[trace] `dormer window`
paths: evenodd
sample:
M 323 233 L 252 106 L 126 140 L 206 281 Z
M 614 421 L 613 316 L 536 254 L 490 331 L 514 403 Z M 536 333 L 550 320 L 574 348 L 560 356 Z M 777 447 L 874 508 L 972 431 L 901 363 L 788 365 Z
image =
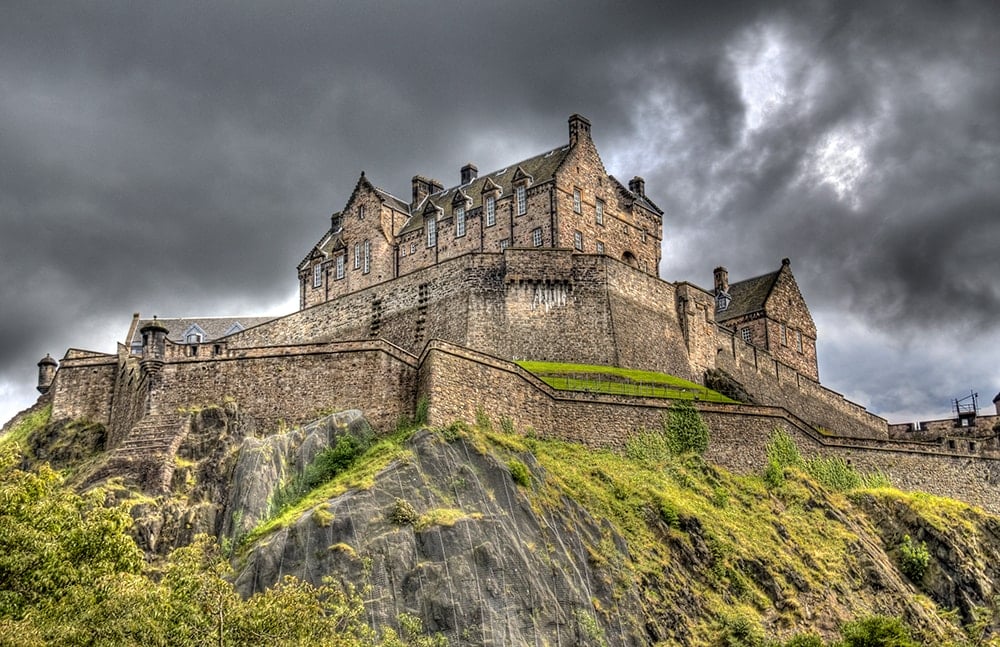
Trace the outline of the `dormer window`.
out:
M 725 311 L 729 306 L 731 302 L 731 297 L 727 292 L 723 291 L 719 291 L 716 296 L 716 311 L 718 312 Z
M 322 267 L 319 263 L 313 267 L 313 287 L 316 288 L 322 286 Z

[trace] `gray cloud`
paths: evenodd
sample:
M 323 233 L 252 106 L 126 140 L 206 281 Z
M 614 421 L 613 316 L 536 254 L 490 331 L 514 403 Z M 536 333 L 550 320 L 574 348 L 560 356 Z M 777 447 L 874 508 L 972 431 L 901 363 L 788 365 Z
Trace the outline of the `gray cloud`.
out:
M 0 392 L 9 410 L 29 402 L 37 358 L 76 345 L 111 351 L 134 310 L 165 315 L 255 313 L 294 307 L 294 266 L 350 192 L 360 172 L 403 197 L 415 172 L 457 182 L 458 167 L 470 159 L 486 171 L 563 141 L 566 115 L 587 114 L 608 169 L 622 178 L 644 174 L 650 195 L 667 211 L 664 276 L 708 285 L 713 266 L 726 263 L 735 279 L 771 270 L 788 255 L 820 326 L 821 372 L 828 383 L 894 416 L 925 412 L 933 394 L 967 380 L 985 391 L 997 388 L 996 360 L 1000 224 L 1000 77 L 997 73 L 999 12 L 990 2 L 863 3 L 605 3 L 439 3 L 417 10 L 406 3 L 18 3 L 6 5 L 0 31 Z M 839 332 L 847 321 L 865 332 L 865 379 L 854 374 L 858 344 Z M 925 359 L 906 340 L 921 339 Z

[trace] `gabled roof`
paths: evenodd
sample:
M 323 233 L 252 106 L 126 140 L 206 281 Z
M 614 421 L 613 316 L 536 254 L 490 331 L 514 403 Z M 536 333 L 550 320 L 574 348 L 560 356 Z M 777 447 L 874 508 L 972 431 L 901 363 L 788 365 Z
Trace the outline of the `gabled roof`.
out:
M 488 192 L 494 185 L 500 188 L 501 195 L 506 195 L 512 192 L 515 173 L 519 171 L 531 178 L 533 184 L 539 184 L 553 179 L 557 170 L 570 151 L 571 146 L 566 144 L 493 172 L 483 174 L 468 183 L 458 185 L 432 195 L 434 203 L 443 209 L 440 217 L 445 218 L 453 215 L 452 205 L 456 193 L 461 191 L 471 199 L 473 208 L 482 205 L 484 189 Z M 401 230 L 401 234 L 421 228 L 423 224 L 421 205 L 416 205 L 411 217 Z
M 722 322 L 764 310 L 765 304 L 780 274 L 780 270 L 730 284 L 728 292 L 731 298 L 730 306 L 726 310 L 716 312 L 716 320 Z
M 637 194 L 617 180 L 613 175 L 609 175 L 610 179 L 616 187 L 619 192 L 626 198 L 632 200 L 650 210 L 662 216 L 664 212 L 653 202 L 647 196 Z
M 271 321 L 275 317 L 208 317 L 206 318 L 157 318 L 156 322 L 168 330 L 167 338 L 176 343 L 184 343 L 184 335 L 190 331 L 201 331 L 204 335 L 203 342 L 211 341 L 219 339 L 235 332 L 234 327 L 238 324 L 241 330 L 262 324 Z M 133 336 L 129 343 L 130 347 L 140 345 L 142 339 L 140 331 L 146 325 L 152 323 L 152 319 L 140 319 L 135 327 Z

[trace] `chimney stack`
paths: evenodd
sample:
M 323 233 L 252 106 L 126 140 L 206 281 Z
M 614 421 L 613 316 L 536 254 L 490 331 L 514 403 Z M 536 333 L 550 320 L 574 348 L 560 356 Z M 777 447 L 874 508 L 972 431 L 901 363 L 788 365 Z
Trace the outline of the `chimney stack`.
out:
M 470 162 L 461 168 L 460 173 L 461 184 L 468 184 L 478 177 L 478 168 Z
M 569 141 L 570 145 L 575 145 L 581 136 L 588 137 L 590 136 L 591 123 L 584 117 L 578 114 L 573 114 L 569 119 Z
M 440 181 L 417 175 L 412 177 L 412 205 L 415 206 L 421 202 L 426 196 L 442 191 L 444 188 Z
M 629 190 L 633 193 L 640 197 L 645 197 L 645 187 L 644 189 L 645 182 L 643 178 L 639 176 L 634 176 L 629 182 Z
M 726 268 L 721 266 L 714 269 L 714 275 L 715 290 L 716 294 L 724 293 L 728 293 L 729 284 L 728 279 L 728 272 Z

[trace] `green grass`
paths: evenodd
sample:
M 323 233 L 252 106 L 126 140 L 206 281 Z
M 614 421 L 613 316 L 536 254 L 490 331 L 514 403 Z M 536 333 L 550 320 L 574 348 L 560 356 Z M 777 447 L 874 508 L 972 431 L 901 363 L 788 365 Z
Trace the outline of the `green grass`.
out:
M 13 444 L 18 446 L 22 452 L 26 450 L 26 443 L 27 439 L 31 434 L 44 428 L 49 421 L 51 414 L 52 405 L 48 405 L 43 408 L 36 411 L 25 416 L 12 428 L 7 433 L 0 437 L 0 445 L 4 445 Z
M 657 372 L 606 366 L 535 361 L 518 361 L 517 364 L 556 390 L 591 392 L 621 395 L 727 403 L 734 403 L 735 401 L 717 392 L 695 383 L 675 376 Z

